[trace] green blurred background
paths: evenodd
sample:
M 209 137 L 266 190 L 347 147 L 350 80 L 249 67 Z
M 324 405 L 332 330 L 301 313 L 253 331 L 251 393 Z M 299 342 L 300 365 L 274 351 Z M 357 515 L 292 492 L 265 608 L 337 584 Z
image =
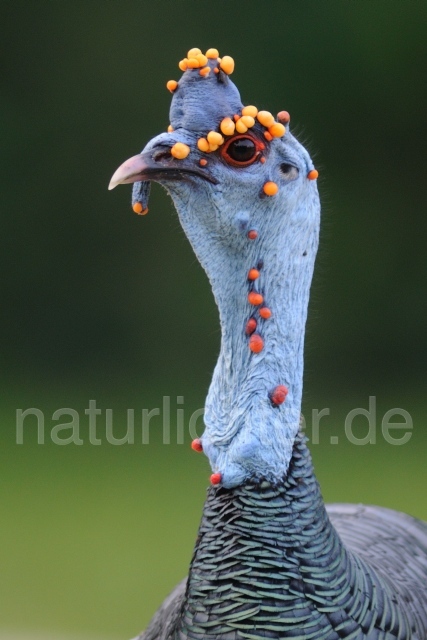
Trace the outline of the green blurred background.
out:
M 123 160 L 139 151 L 152 136 L 167 128 L 170 95 L 165 88 L 166 80 L 179 77 L 177 63 L 190 47 L 215 47 L 236 59 L 235 80 L 245 101 L 273 111 L 290 110 L 293 129 L 315 157 L 323 206 L 322 238 L 313 291 L 307 340 L 304 413 L 329 406 L 331 415 L 322 421 L 319 445 L 311 446 L 325 500 L 381 503 L 427 519 L 425 402 L 427 341 L 426 320 L 426 52 L 427 7 L 426 2 L 350 1 L 191 2 L 153 1 L 29 2 L 3 0 L 0 7 L 1 49 L 1 291 L 0 572 L 0 638 L 32 637 L 127 639 L 137 634 L 171 587 L 187 572 L 209 473 L 207 461 L 183 446 L 161 444 L 162 419 L 153 419 L 149 446 L 140 444 L 141 409 L 161 407 L 163 395 L 171 396 L 172 424 L 181 395 L 186 418 L 203 403 L 220 343 L 217 314 L 205 275 L 197 264 L 166 194 L 154 184 L 148 217 L 140 218 L 130 211 L 130 186 L 107 192 L 109 177 Z M 353 446 L 343 438 L 343 418 L 350 409 L 368 406 L 368 396 L 377 396 L 377 445 Z M 54 410 L 67 406 L 79 412 L 83 445 L 54 446 L 49 437 Z M 411 441 L 400 447 L 385 443 L 379 430 L 382 414 L 395 406 L 410 412 L 414 424 Z M 38 407 L 46 416 L 46 444 L 37 445 L 34 418 L 28 418 L 23 446 L 15 443 L 15 410 Z M 105 408 L 113 408 L 115 437 L 125 434 L 126 408 L 136 409 L 136 445 L 114 446 L 105 442 Z M 101 447 L 88 444 L 88 400 L 95 399 L 103 414 L 98 419 Z M 366 419 L 355 420 L 355 433 L 366 434 Z M 339 436 L 339 445 L 330 445 L 330 435 Z

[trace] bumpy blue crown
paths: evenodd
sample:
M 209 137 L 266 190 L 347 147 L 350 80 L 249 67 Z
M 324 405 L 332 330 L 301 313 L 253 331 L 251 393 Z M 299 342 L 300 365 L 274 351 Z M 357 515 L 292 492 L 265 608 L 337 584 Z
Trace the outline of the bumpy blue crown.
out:
M 227 116 L 233 118 L 234 114 L 239 113 L 243 107 L 238 89 L 228 76 L 234 64 L 228 55 L 221 59 L 217 56 L 208 58 L 199 52 L 198 59 L 194 57 L 180 63 L 182 69 L 186 63 L 187 67 L 175 89 L 170 110 L 170 121 L 173 129 L 184 128 L 190 131 L 216 130 L 221 120 Z M 192 65 L 199 61 L 200 67 L 188 67 L 188 60 Z M 212 56 L 218 51 L 209 49 L 208 53 Z M 193 52 L 198 50 L 190 50 L 189 55 Z
M 170 132 L 181 128 L 198 133 L 205 132 L 206 138 L 199 139 L 198 150 L 207 153 L 214 151 L 225 142 L 224 137 L 245 133 L 254 126 L 263 133 L 267 141 L 282 137 L 286 131 L 284 125 L 289 123 L 289 114 L 284 111 L 278 114 L 278 123 L 269 111 L 260 111 L 254 106 L 243 106 L 238 89 L 228 76 L 234 71 L 234 60 L 229 56 L 219 57 L 218 49 L 210 49 L 204 54 L 195 47 L 188 52 L 188 57 L 180 61 L 179 67 L 184 73 L 179 81 L 171 80 L 167 83 L 167 87 L 173 94 L 170 112 Z M 178 158 L 185 157 L 186 150 L 181 147 L 176 150 L 172 149 L 172 155 Z

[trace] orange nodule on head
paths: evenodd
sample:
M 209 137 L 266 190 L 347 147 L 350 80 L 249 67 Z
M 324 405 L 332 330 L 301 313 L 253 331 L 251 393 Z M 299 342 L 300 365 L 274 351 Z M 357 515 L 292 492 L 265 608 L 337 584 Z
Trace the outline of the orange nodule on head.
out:
M 312 169 L 314 170 L 309 171 L 307 175 L 307 178 L 310 180 L 315 180 L 318 178 L 319 174 L 317 170 L 316 169 Z
M 233 135 L 235 131 L 236 126 L 232 119 L 230 117 L 226 117 L 221 121 L 220 125 L 220 129 L 223 134 L 229 136 Z
M 207 135 L 207 141 L 212 145 L 216 145 L 220 146 L 224 143 L 224 139 L 223 136 L 219 133 L 215 131 L 210 131 Z
M 235 125 L 236 129 L 237 132 L 242 134 L 247 132 L 248 128 L 245 124 L 242 118 L 240 118 L 236 121 Z
M 219 53 L 217 49 L 213 48 L 209 48 L 206 52 L 205 54 L 208 59 L 216 59 L 219 57 Z
M 279 123 L 274 123 L 273 125 L 269 127 L 269 132 L 272 137 L 281 137 L 285 135 L 286 131 L 286 130 L 283 124 Z
M 166 84 L 166 86 L 169 91 L 173 93 L 177 88 L 178 86 L 178 82 L 174 80 L 169 80 Z
M 274 182 L 270 181 L 264 184 L 263 188 L 263 192 L 268 196 L 272 196 L 276 195 L 279 189 L 278 185 Z
M 202 68 L 206 66 L 208 61 L 207 57 L 204 54 L 200 53 L 196 55 L 196 59 L 197 59 L 199 63 L 199 67 L 201 67 Z M 210 69 L 209 67 L 206 68 Z
M 252 334 L 249 340 L 249 346 L 250 350 L 254 353 L 259 353 L 263 350 L 264 346 L 264 341 L 262 337 L 258 334 L 254 333 L 255 334 Z
M 253 116 L 248 114 L 246 115 L 242 115 L 240 119 L 238 120 L 241 122 L 248 128 L 252 128 L 255 124 L 255 120 Z
M 193 69 L 195 69 L 199 68 L 199 61 L 198 59 L 194 57 L 190 57 L 189 59 L 188 57 L 187 64 L 188 68 Z
M 188 51 L 187 56 L 189 58 L 194 58 L 198 55 L 202 53 L 200 49 L 201 48 L 192 48 Z
M 232 74 L 234 70 L 235 64 L 233 59 L 229 56 L 223 56 L 220 63 L 220 68 L 228 75 Z
M 205 152 L 209 152 L 210 146 L 209 148 L 209 143 L 206 138 L 199 138 L 197 142 L 197 146 L 200 151 Z
M 249 105 L 245 107 L 243 107 L 242 112 L 242 116 L 250 116 L 254 118 L 256 117 L 258 113 L 258 109 L 254 106 L 253 105 Z
M 263 298 L 262 294 L 253 291 L 248 294 L 248 302 L 253 305 L 257 306 L 263 303 L 264 298 Z
M 262 125 L 268 128 L 268 127 L 272 126 L 275 122 L 273 115 L 268 111 L 262 110 L 257 113 L 257 118 L 261 125 Z
M 209 163 L 208 162 L 206 159 L 202 158 L 199 161 L 199 165 L 204 167 L 205 166 Z
M 170 151 L 171 155 L 177 159 L 184 159 L 189 155 L 190 151 L 190 147 L 187 145 L 183 143 L 177 142 L 171 147 Z
M 210 477 L 210 481 L 212 485 L 216 485 L 220 484 L 222 477 L 221 473 L 217 472 L 218 473 L 213 473 Z
M 286 124 L 289 123 L 290 119 L 290 115 L 288 111 L 282 110 L 277 115 L 277 120 L 282 123 Z
M 192 449 L 197 452 L 202 452 L 203 450 L 202 442 L 201 442 L 200 438 L 197 438 L 192 441 L 191 446 Z
M 248 231 L 247 237 L 251 240 L 255 240 L 258 236 L 258 231 L 254 229 L 252 229 Z

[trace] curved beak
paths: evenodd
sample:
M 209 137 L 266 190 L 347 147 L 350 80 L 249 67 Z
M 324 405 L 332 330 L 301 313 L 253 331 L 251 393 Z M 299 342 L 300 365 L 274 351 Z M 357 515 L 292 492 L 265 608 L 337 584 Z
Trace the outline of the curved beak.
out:
M 214 184 L 218 184 L 218 181 L 207 171 L 201 168 L 194 160 L 190 160 L 189 157 L 183 160 L 178 160 L 171 155 L 170 148 L 165 147 L 161 148 L 156 148 L 143 152 L 128 159 L 116 170 L 111 179 L 108 189 L 112 191 L 117 185 L 145 181 L 183 180 L 190 175 L 198 176 Z
M 148 179 L 145 175 L 148 165 L 141 153 L 130 158 L 120 165 L 113 175 L 108 186 L 108 190 L 111 190 L 120 184 L 124 184 L 142 181 Z

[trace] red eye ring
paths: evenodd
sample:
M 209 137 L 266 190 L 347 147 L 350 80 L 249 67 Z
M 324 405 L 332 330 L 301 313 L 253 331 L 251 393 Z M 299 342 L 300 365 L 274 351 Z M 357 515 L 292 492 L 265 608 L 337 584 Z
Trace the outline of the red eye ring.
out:
M 266 147 L 263 143 L 253 136 L 246 134 L 239 134 L 241 135 L 236 135 L 228 139 L 223 146 L 221 146 L 220 152 L 223 159 L 230 165 L 238 167 L 244 167 L 252 164 L 259 158 L 261 151 Z M 253 154 L 246 160 L 239 160 L 232 157 L 230 147 L 239 140 L 249 140 L 253 145 Z

